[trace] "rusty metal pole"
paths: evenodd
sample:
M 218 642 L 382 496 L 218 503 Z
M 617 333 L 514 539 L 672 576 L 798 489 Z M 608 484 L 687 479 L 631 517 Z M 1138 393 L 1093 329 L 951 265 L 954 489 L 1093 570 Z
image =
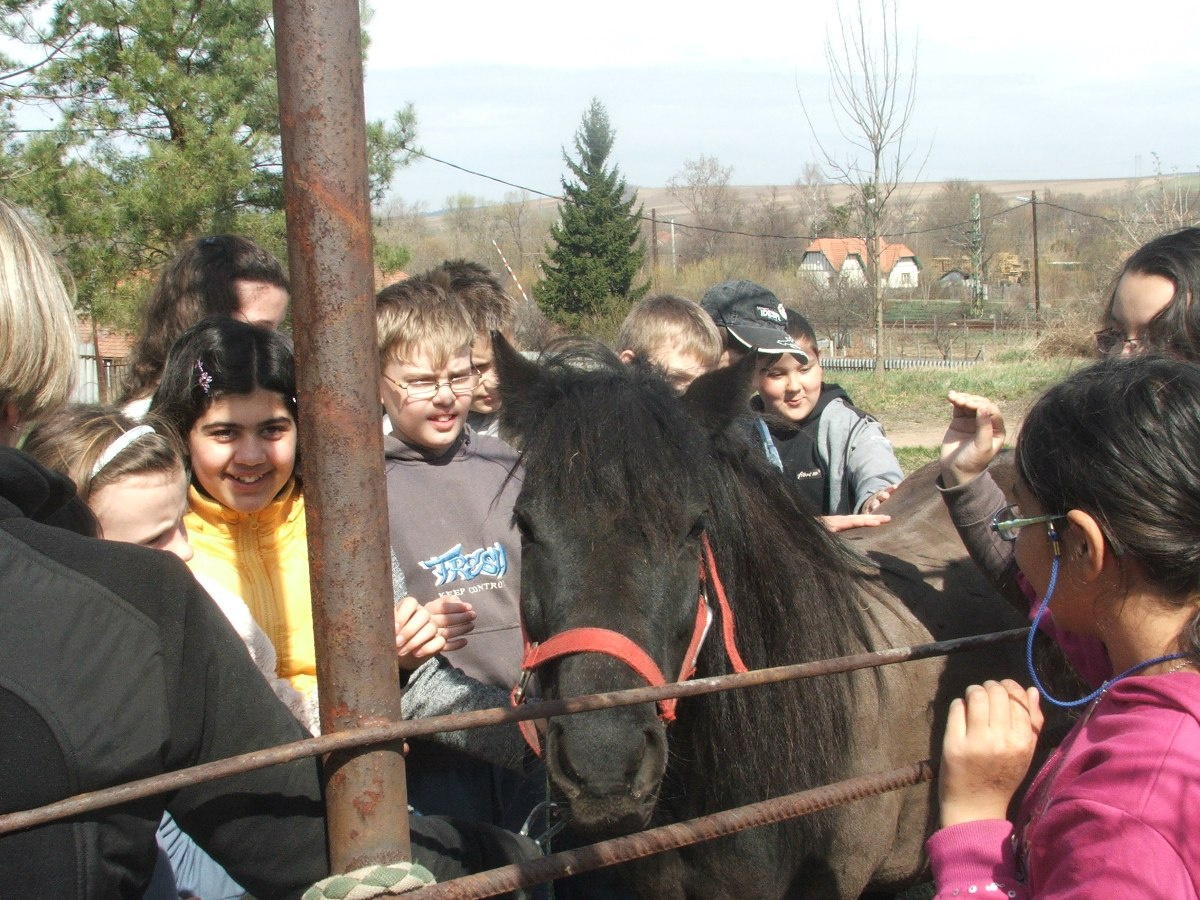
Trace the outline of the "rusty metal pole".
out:
M 274 0 L 278 78 L 290 271 L 293 291 L 304 482 L 322 728 L 330 733 L 402 717 L 394 644 L 388 531 L 373 303 L 374 289 L 368 191 L 359 0 Z M 394 745 L 332 754 L 325 767 L 331 864 L 334 872 L 410 858 L 402 747 Z

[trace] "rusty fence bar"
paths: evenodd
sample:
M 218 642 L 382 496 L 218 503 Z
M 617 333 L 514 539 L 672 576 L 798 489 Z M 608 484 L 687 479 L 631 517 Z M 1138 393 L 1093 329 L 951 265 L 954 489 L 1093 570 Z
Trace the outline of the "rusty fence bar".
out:
M 625 862 L 720 837 L 751 828 L 773 824 L 865 798 L 933 780 L 934 770 L 931 760 L 927 759 L 882 773 L 855 777 L 831 784 L 656 828 L 437 884 L 412 892 L 410 896 L 424 900 L 474 900 Z
M 361 30 L 358 0 L 274 0 L 276 46 L 290 273 L 293 287 L 300 413 L 314 624 L 323 731 L 335 733 L 401 718 L 401 710 L 393 634 L 389 546 L 373 303 L 374 288 L 363 95 Z M 364 750 L 356 743 L 327 759 L 324 769 L 331 868 L 337 872 L 410 858 L 404 761 L 399 743 Z
M 908 662 L 1023 639 L 1029 631 L 1024 628 L 771 668 L 744 673 L 705 678 L 653 687 L 636 688 L 529 704 L 519 708 L 500 708 L 366 726 L 269 748 L 68 798 L 35 809 L 0 815 L 0 835 L 192 785 L 298 759 L 381 742 L 397 743 L 405 739 L 447 731 L 489 726 L 652 702 L 673 697 L 686 697 Z

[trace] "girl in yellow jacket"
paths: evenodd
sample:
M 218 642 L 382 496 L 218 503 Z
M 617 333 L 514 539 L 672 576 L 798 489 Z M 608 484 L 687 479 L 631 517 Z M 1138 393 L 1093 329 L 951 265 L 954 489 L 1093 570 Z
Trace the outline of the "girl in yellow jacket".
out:
M 276 649 L 278 673 L 303 694 L 310 694 L 316 682 L 316 674 L 303 490 L 298 470 L 297 419 L 294 357 L 288 340 L 276 332 L 230 318 L 204 320 L 182 335 L 171 350 L 152 407 L 153 413 L 176 432 L 188 453 L 192 475 L 184 523 L 195 554 L 189 564 L 194 572 L 241 598 Z M 397 604 L 396 637 L 401 667 L 413 669 L 444 647 L 452 627 L 442 633 L 415 600 L 407 598 Z M 456 613 L 469 625 L 470 612 Z

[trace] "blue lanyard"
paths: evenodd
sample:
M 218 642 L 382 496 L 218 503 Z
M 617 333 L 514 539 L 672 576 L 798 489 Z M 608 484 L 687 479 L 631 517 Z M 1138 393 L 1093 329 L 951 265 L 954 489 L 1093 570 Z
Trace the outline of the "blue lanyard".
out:
M 1053 558 L 1050 581 L 1045 596 L 1037 610 L 1026 641 L 1026 658 L 1027 666 L 1033 682 L 1044 699 L 1052 704 L 1062 708 L 1074 708 L 1090 703 L 1110 688 L 1115 683 L 1143 669 L 1159 663 L 1184 658 L 1188 654 L 1176 653 L 1163 655 L 1138 663 L 1106 681 L 1099 687 L 1081 699 L 1070 701 L 1063 701 L 1051 696 L 1040 680 L 1036 672 L 1033 659 L 1034 641 L 1039 623 L 1046 612 L 1057 583 L 1059 571 L 1059 556 Z

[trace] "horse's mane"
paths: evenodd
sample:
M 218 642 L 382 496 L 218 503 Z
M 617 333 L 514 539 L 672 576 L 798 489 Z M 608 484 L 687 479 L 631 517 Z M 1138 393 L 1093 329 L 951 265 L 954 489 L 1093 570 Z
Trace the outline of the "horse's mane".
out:
M 737 410 L 723 416 L 694 410 L 691 395 L 680 400 L 656 371 L 644 366 L 626 366 L 602 346 L 574 344 L 563 352 L 543 357 L 537 397 L 506 397 L 504 405 L 530 403 L 537 414 L 507 411 L 526 423 L 521 433 L 527 486 L 534 484 L 567 510 L 618 509 L 640 527 L 651 549 L 668 541 L 664 531 L 690 496 L 705 496 L 704 521 L 734 613 L 739 651 L 751 669 L 838 656 L 861 649 L 867 642 L 860 581 L 853 561 L 749 437 Z M 669 771 L 663 800 L 693 809 L 723 808 L 835 780 L 849 756 L 850 712 L 853 701 L 846 676 L 827 676 L 779 686 L 724 692 L 681 701 L 679 720 L 672 733 L 673 767 L 684 757 L 710 778 L 683 783 Z M 698 676 L 731 672 L 716 624 L 700 656 Z M 746 796 L 747 785 L 760 796 Z

